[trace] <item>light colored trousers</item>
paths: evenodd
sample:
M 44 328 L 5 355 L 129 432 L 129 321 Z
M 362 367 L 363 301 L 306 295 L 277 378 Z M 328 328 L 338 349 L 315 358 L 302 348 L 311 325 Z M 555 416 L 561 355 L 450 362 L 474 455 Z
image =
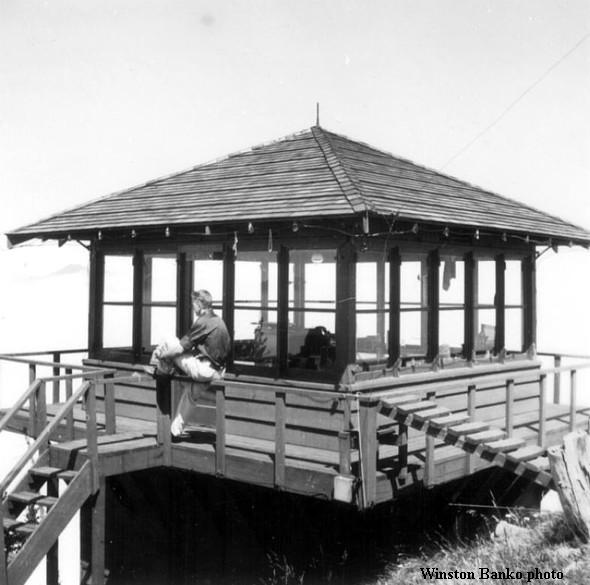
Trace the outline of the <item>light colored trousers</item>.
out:
M 202 356 L 195 356 L 183 348 L 177 338 L 170 338 L 161 343 L 153 352 L 150 364 L 155 366 L 161 373 L 172 373 L 175 365 L 183 373 L 192 378 L 198 384 L 192 384 L 197 388 L 187 388 L 181 397 L 174 420 L 171 425 L 171 435 L 178 436 L 183 432 L 186 420 L 190 419 L 190 413 L 197 405 L 198 397 L 205 397 L 212 381 L 222 379 L 224 371 L 219 371 L 213 367 L 209 359 Z

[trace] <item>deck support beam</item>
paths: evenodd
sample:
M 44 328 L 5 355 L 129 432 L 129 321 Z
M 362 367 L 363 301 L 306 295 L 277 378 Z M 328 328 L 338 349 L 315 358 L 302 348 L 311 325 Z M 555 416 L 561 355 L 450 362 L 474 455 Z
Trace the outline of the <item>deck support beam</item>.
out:
M 359 430 L 361 477 L 363 484 L 363 508 L 367 509 L 373 506 L 376 502 L 376 483 L 378 447 L 377 436 L 377 412 L 379 404 L 377 401 L 365 402 L 359 402 Z

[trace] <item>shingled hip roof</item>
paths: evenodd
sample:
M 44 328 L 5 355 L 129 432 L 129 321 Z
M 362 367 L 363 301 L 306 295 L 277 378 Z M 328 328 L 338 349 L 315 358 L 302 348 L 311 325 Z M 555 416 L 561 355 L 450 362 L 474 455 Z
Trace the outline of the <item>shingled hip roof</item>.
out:
M 395 214 L 401 219 L 453 226 L 483 228 L 549 237 L 581 243 L 590 243 L 590 233 L 582 228 L 533 208 L 397 157 L 316 126 L 271 143 L 263 145 L 101 198 L 8 233 L 9 242 L 16 243 L 35 237 L 62 238 L 73 232 L 79 237 L 95 237 L 98 230 L 136 229 L 152 226 L 184 226 L 262 220 L 273 221 L 311 217 L 320 218 L 355 216 L 366 212 L 391 216 Z

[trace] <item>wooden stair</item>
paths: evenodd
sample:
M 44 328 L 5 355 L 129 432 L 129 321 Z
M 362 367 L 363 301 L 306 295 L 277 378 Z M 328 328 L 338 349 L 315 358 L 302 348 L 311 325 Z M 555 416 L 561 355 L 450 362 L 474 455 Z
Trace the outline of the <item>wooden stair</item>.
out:
M 523 439 L 507 437 L 505 431 L 481 421 L 471 420 L 468 415 L 457 414 L 431 400 L 421 400 L 419 396 L 405 395 L 380 401 L 379 414 L 388 417 L 400 424 L 416 429 L 445 443 L 459 448 L 482 459 L 509 470 L 519 476 L 523 476 L 544 487 L 551 487 L 553 481 L 545 448 L 526 445 Z
M 60 534 L 72 518 L 92 493 L 92 475 L 90 462 L 86 462 L 79 470 L 64 469 L 45 465 L 48 458 L 45 453 L 36 465 L 28 470 L 27 474 L 20 480 L 13 491 L 9 493 L 2 499 L 4 542 L 17 538 L 20 542 L 20 549 L 7 563 L 7 582 L 11 585 L 23 585 L 43 558 L 55 544 Z M 59 479 L 67 484 L 59 495 Z M 0 553 L 8 555 L 7 550 Z

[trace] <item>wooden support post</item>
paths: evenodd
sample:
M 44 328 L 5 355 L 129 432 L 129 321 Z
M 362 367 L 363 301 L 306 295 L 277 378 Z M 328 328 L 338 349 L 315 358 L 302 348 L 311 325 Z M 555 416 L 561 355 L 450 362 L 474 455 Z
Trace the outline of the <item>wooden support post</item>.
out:
M 539 383 L 539 419 L 538 426 L 538 445 L 542 447 L 544 446 L 546 434 L 546 374 L 540 374 Z
M 90 380 L 88 389 L 86 395 L 86 427 L 87 449 L 87 454 L 92 466 L 92 492 L 95 493 L 99 488 L 99 473 L 97 433 L 96 401 L 95 384 L 95 380 Z
M 36 394 L 32 393 L 29 400 L 29 414 L 28 429 L 27 431 L 29 436 L 34 437 L 36 428 Z M 29 382 L 31 385 L 36 378 L 36 365 L 33 363 L 29 363 Z
M 228 244 L 224 246 L 223 288 L 224 293 L 223 298 L 223 318 L 229 333 L 231 339 L 234 339 L 234 315 L 235 293 L 235 253 L 231 245 Z M 226 360 L 226 365 L 229 371 L 233 365 L 233 344 L 230 353 Z
M 277 324 L 277 345 L 276 349 L 277 353 L 278 370 L 279 376 L 285 375 L 288 365 L 288 344 L 289 322 L 289 250 L 285 246 L 281 246 L 278 253 L 278 301 Z
M 225 384 L 221 383 L 216 388 L 216 438 L 215 445 L 216 467 L 216 474 L 219 476 L 224 476 L 226 472 L 226 431 L 225 408 Z
M 148 255 L 143 255 L 142 278 L 142 295 L 141 299 L 142 313 L 141 350 L 143 351 L 151 346 L 151 306 L 148 305 L 152 302 L 152 286 L 153 258 Z
M 143 309 L 144 263 L 144 255 L 142 250 L 135 250 L 133 258 L 133 333 L 132 337 L 133 355 L 136 362 L 141 360 L 142 352 Z
M 505 414 L 506 418 L 505 423 L 505 431 L 508 438 L 512 437 L 513 433 L 513 429 L 514 419 L 513 415 L 514 411 L 514 380 L 508 379 L 506 382 L 506 397 Z
M 495 272 L 496 290 L 494 299 L 496 323 L 495 328 L 494 353 L 499 354 L 505 347 L 505 274 L 506 264 L 504 254 L 499 254 L 495 260 Z
M 570 418 L 569 427 L 570 431 L 574 431 L 576 427 L 576 419 L 577 397 L 577 370 L 571 370 L 570 375 Z
M 286 417 L 286 396 L 285 392 L 275 392 L 275 442 L 274 465 L 274 486 L 282 489 L 285 485 L 285 439 Z
M 396 363 L 400 356 L 400 312 L 401 290 L 400 286 L 401 256 L 399 252 L 399 248 L 392 248 L 389 253 L 390 288 L 389 295 L 389 337 L 388 341 L 389 357 L 388 365 L 391 367 Z
M 425 434 L 425 459 L 424 470 L 423 483 L 426 488 L 430 488 L 434 486 L 435 482 L 434 448 L 435 446 L 435 438 L 428 434 Z
M 428 278 L 427 289 L 427 324 L 427 360 L 431 362 L 435 359 L 439 352 L 439 275 L 440 259 L 438 250 L 434 250 L 429 253 L 427 263 Z
M 88 330 L 88 350 L 90 358 L 95 358 L 102 347 L 104 283 L 104 253 L 96 249 L 96 244 L 92 244 L 90 255 L 89 278 L 89 307 Z
M 474 421 L 476 410 L 477 390 L 476 386 L 472 384 L 468 386 L 467 395 L 467 413 L 469 417 L 469 421 L 472 422 Z M 475 456 L 471 453 L 467 453 L 465 457 L 466 473 L 469 474 L 473 473 L 475 469 Z
M 58 540 L 56 540 L 54 545 L 50 549 L 46 557 L 46 579 L 47 585 L 59 585 L 59 564 L 58 560 L 59 556 L 59 547 Z M 59 493 L 58 478 L 54 477 L 47 480 L 47 496 L 54 497 L 58 497 Z
M 475 310 L 477 283 L 476 274 L 476 265 L 473 253 L 470 252 L 464 255 L 464 268 L 465 272 L 464 285 L 464 298 L 465 302 L 464 317 L 464 335 L 463 358 L 470 361 L 475 348 Z
M 65 435 L 67 439 L 72 440 L 74 439 L 74 414 L 73 409 L 71 409 L 66 416 L 66 430 Z M 70 377 L 65 380 L 65 390 L 66 394 L 65 398 L 66 402 L 72 397 L 73 391 L 73 381 Z M 70 368 L 65 368 L 65 375 L 72 375 L 72 369 Z
M 60 380 L 53 380 L 52 401 L 54 403 L 59 403 L 60 399 L 59 395 L 60 385 Z M 61 359 L 61 355 L 60 352 L 54 352 L 52 358 L 54 363 L 60 363 Z M 52 368 L 53 376 L 60 376 L 60 366 L 55 366 Z
M 363 490 L 363 507 L 366 508 L 372 507 L 376 502 L 376 482 L 378 450 L 377 435 L 377 412 L 378 402 L 359 402 L 359 409 L 360 423 L 359 425 L 360 459 Z
M 157 437 L 158 445 L 162 447 L 163 453 L 163 462 L 165 466 L 171 466 L 171 419 L 172 395 L 179 383 L 176 379 L 169 381 L 159 377 L 156 382 L 156 397 Z
M 351 406 L 350 399 L 345 397 L 341 401 L 343 412 L 343 422 L 342 429 L 339 433 L 339 473 L 343 475 L 347 475 L 351 473 L 351 436 L 350 432 L 351 424 Z
M 293 284 L 294 306 L 296 308 L 303 309 L 305 304 L 305 263 L 300 255 L 295 255 L 293 267 Z M 294 321 L 295 329 L 299 331 L 304 328 L 305 315 L 303 311 L 299 310 L 294 312 Z
M 104 376 L 104 398 L 105 420 L 105 428 L 106 434 L 116 434 L 116 414 L 115 391 L 115 386 L 112 381 L 113 373 L 109 373 Z
M 400 483 L 405 483 L 407 479 L 408 467 L 408 426 L 404 424 L 400 423 L 399 426 L 398 451 L 399 469 L 399 476 Z
M 523 259 L 522 264 L 523 277 L 522 279 L 524 310 L 523 326 L 524 330 L 523 339 L 523 351 L 527 351 L 533 344 L 536 344 L 536 259 L 533 251 L 527 258 Z
M 92 508 L 91 549 L 91 565 L 92 585 L 105 585 L 105 549 L 106 515 L 106 478 L 102 474 L 99 479 L 98 490 L 95 496 Z
M 553 400 L 554 404 L 559 404 L 561 396 L 561 372 L 557 371 L 554 375 L 554 396 Z M 554 355 L 554 366 L 556 369 L 561 367 L 562 359 L 560 355 Z
M 193 286 L 193 264 L 192 260 L 187 260 L 187 254 L 183 252 L 177 254 L 176 260 L 177 264 L 176 303 L 176 331 L 179 338 L 186 333 L 188 326 L 191 322 L 192 305 L 191 294 Z
M 378 340 L 378 345 L 376 349 L 376 354 L 378 359 L 382 359 L 387 347 L 386 330 L 385 297 L 385 262 L 382 255 L 376 262 L 376 307 L 377 311 L 376 318 L 376 332 Z
M 356 252 L 352 243 L 348 241 L 338 249 L 337 257 L 336 288 L 336 366 L 339 378 L 345 371 L 347 366 L 356 361 Z

